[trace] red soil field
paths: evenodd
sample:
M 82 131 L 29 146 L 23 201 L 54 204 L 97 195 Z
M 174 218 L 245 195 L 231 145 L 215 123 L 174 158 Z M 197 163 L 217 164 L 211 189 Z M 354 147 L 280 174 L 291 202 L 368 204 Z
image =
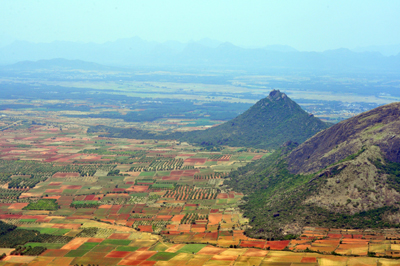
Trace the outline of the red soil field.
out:
M 53 176 L 53 178 L 60 178 L 75 177 L 79 177 L 80 175 L 80 174 L 76 172 L 67 173 L 57 172 L 59 173 L 55 173 Z
M 127 238 L 131 235 L 130 234 L 124 233 L 116 233 L 112 234 L 112 235 L 107 238 L 109 239 L 129 239 Z
M 226 250 L 224 248 L 220 248 L 212 246 L 206 246 L 197 253 L 199 255 L 217 255 L 224 251 Z
M 268 253 L 268 251 L 256 249 L 250 248 L 241 256 L 256 257 L 265 257 Z
M 317 261 L 316 257 L 304 257 L 301 259 L 301 263 L 316 263 Z
M 289 245 L 290 241 L 291 240 L 284 240 L 280 241 L 267 241 L 267 246 L 271 247 L 270 248 L 270 249 L 277 250 L 282 250 L 287 246 Z
M 28 205 L 30 203 L 15 203 L 11 204 L 8 208 L 9 209 L 18 209 L 20 210 Z
M 51 186 L 59 186 L 63 183 L 59 182 L 52 182 L 48 185 Z
M 240 247 L 245 248 L 258 248 L 263 249 L 265 247 L 266 243 L 266 241 L 264 240 L 256 241 L 242 240 L 240 244 Z
M 74 250 L 76 249 L 83 244 L 89 239 L 87 238 L 75 238 L 61 248 L 63 250 Z
M 129 252 L 132 253 L 128 255 L 124 260 L 130 260 L 143 261 L 148 259 L 157 253 L 157 251 L 138 251 L 140 250 L 133 252 Z M 119 263 L 121 264 L 119 265 L 125 265 L 123 264 Z
M 139 225 L 138 227 L 141 232 L 153 232 L 152 226 L 150 225 Z
M 101 205 L 97 208 L 102 209 L 109 209 L 114 205 Z
M 62 193 L 63 190 L 61 189 L 48 189 L 44 191 L 47 193 Z
M 130 254 L 130 252 L 124 251 L 112 251 L 105 256 L 105 257 L 118 258 L 123 258 Z
M 155 219 L 156 220 L 160 220 L 167 221 L 171 219 L 172 217 L 172 215 L 157 215 Z
M 171 221 L 178 222 L 182 220 L 184 216 L 185 215 L 174 215 L 176 216 L 172 217 Z
M 119 220 L 125 220 L 125 221 L 129 219 L 130 215 L 129 213 L 127 214 L 119 214 L 118 219 Z
M 126 189 L 126 191 L 133 192 L 144 192 L 148 190 L 148 186 L 133 186 L 130 188 Z
M 222 214 L 218 213 L 210 213 L 209 216 L 209 224 L 211 225 L 215 224 L 219 224 L 220 221 L 221 223 L 222 218 Z
M 208 160 L 205 158 L 187 158 L 189 159 L 185 159 L 184 162 L 185 163 L 192 163 L 199 164 L 203 164 Z
M 100 243 L 105 239 L 100 238 L 91 238 L 86 241 L 88 242 Z
M 221 193 L 217 195 L 217 199 L 227 199 L 228 198 L 228 194 L 226 193 Z

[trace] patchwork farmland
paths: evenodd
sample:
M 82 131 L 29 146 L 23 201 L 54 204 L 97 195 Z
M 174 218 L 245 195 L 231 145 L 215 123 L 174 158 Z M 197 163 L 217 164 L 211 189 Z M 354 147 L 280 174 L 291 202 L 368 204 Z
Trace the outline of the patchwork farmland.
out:
M 400 254 L 400 231 L 396 229 L 379 230 L 354 230 L 322 228 L 305 228 L 301 235 L 291 236 L 284 240 L 249 239 L 244 233 L 250 220 L 243 216 L 238 206 L 243 202 L 244 195 L 231 190 L 222 184 L 231 171 L 250 162 L 269 155 L 268 151 L 251 149 L 225 147 L 217 151 L 211 151 L 173 140 L 164 141 L 104 138 L 86 132 L 87 127 L 80 125 L 72 125 L 55 118 L 53 124 L 43 125 L 33 124 L 23 127 L 8 127 L 0 133 L 0 217 L 2 228 L 0 233 L 1 265 L 398 265 Z

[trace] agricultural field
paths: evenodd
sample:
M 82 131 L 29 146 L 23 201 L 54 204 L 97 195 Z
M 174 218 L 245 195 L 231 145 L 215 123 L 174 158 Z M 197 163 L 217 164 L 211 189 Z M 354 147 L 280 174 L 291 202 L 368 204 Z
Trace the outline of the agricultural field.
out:
M 211 151 L 175 140 L 117 139 L 102 137 L 87 132 L 88 126 L 95 124 L 96 119 L 74 123 L 67 119 L 52 115 L 32 123 L 20 112 L 21 120 L 13 121 L 2 118 L 5 127 L 0 132 L 0 255 L 4 253 L 0 265 L 335 265 L 399 265 L 395 258 L 400 256 L 400 230 L 341 230 L 325 228 L 305 228 L 302 234 L 283 240 L 252 239 L 243 234 L 250 221 L 242 215 L 239 207 L 245 195 L 235 192 L 222 184 L 232 170 L 269 155 L 269 151 L 241 148 L 224 147 L 217 151 Z

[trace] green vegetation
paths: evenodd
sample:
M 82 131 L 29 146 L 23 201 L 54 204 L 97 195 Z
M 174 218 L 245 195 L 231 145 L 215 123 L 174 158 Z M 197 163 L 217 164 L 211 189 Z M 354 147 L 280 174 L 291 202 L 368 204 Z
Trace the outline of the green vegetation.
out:
M 382 174 L 388 174 L 387 181 L 389 187 L 394 189 L 399 192 L 400 192 L 400 163 L 393 162 L 387 161 L 383 161 L 379 159 L 372 161 L 372 163 L 379 169 L 379 173 Z
M 27 206 L 23 209 L 26 210 L 47 210 L 51 211 L 59 209 L 60 206 L 57 203 L 55 199 L 41 199 L 36 202 L 32 202 Z
M 244 216 L 249 218 L 252 228 L 247 230 L 246 233 L 255 238 L 259 237 L 269 239 L 284 239 L 285 237 L 281 232 L 284 225 L 295 223 L 301 226 L 316 226 L 332 228 L 379 228 L 398 227 L 398 224 L 390 224 L 384 219 L 388 214 L 397 212 L 398 208 L 390 206 L 374 209 L 354 214 L 334 212 L 311 204 L 304 204 L 303 202 L 307 197 L 316 193 L 324 185 L 327 180 L 325 176 L 314 178 L 314 175 L 299 175 L 292 174 L 288 171 L 285 156 L 290 150 L 280 149 L 267 158 L 252 163 L 233 172 L 229 175 L 229 179 L 224 182 L 236 191 L 240 191 L 248 195 L 245 199 L 246 203 L 240 207 L 244 210 Z M 399 171 L 398 164 L 381 164 L 380 167 L 392 173 L 393 179 L 398 176 Z
M 29 242 L 40 243 L 60 243 L 64 244 L 69 242 L 73 238 L 65 236 L 58 236 L 46 234 L 40 234 L 40 232 L 35 230 L 18 229 L 14 226 L 10 225 L 0 221 L 0 248 L 12 248 L 21 245 L 23 245 Z
M 237 117 L 219 126 L 202 131 L 197 131 L 189 132 L 181 136 L 178 135 L 174 138 L 210 147 L 225 145 L 240 147 L 250 147 L 266 149 L 275 149 L 284 143 L 290 140 L 296 142 L 301 143 L 318 132 L 328 127 L 328 125 L 317 118 L 311 116 L 298 105 L 286 96 L 278 91 L 272 91 L 268 97 L 259 101 L 248 110 Z
M 101 203 L 98 201 L 90 200 L 86 200 L 88 201 L 73 201 L 70 206 L 74 208 L 94 208 L 98 207 Z

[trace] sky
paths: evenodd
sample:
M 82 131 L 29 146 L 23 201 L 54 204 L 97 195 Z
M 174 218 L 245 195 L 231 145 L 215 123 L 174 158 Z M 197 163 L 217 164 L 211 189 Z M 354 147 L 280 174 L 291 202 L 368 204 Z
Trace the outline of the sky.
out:
M 33 42 L 69 41 L 102 43 L 123 38 L 139 37 L 145 40 L 161 42 L 172 40 L 183 42 L 195 41 L 205 38 L 228 42 L 244 47 L 259 47 L 278 44 L 291 46 L 301 51 L 320 51 L 341 48 L 352 48 L 374 45 L 391 45 L 400 44 L 400 1 L 394 0 L 348 0 L 344 1 L 338 0 L 278 0 L 274 1 L 266 0 L 148 0 L 115 0 L 111 1 L 97 0 L 0 0 L 0 45 L 5 45 L 14 40 L 23 40 Z

